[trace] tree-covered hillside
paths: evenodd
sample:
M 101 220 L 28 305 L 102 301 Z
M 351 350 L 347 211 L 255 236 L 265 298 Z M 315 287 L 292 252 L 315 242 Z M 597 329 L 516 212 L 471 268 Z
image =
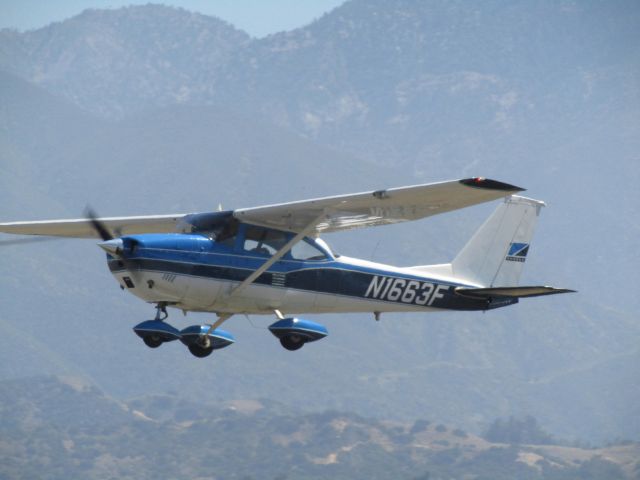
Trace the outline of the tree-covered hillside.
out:
M 344 412 L 330 411 L 314 414 L 301 413 L 282 405 L 262 400 L 238 400 L 215 406 L 187 400 L 175 395 L 151 395 L 124 402 L 114 400 L 96 388 L 76 378 L 33 377 L 28 379 L 0 382 L 0 476 L 6 479 L 121 478 L 295 479 L 461 479 L 466 478 L 572 480 L 637 478 L 640 445 L 630 444 L 590 450 L 550 445 L 541 446 L 491 443 L 461 430 L 423 420 L 411 424 L 383 422 Z

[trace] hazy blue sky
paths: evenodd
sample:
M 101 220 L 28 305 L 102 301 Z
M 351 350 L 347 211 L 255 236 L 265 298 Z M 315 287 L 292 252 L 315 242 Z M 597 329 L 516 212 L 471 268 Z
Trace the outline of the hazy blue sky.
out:
M 162 0 L 156 1 L 140 0 L 0 0 L 0 28 L 16 28 L 20 30 L 39 28 L 52 22 L 63 20 L 75 15 L 88 8 L 112 8 L 135 4 L 157 3 L 180 7 L 205 14 L 217 16 L 244 30 L 251 35 L 259 37 L 280 31 L 288 30 L 305 25 L 326 12 L 345 2 L 345 0 Z

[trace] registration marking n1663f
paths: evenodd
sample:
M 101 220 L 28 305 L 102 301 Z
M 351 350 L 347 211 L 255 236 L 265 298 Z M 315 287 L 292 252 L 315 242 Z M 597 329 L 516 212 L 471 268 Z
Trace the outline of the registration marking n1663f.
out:
M 450 286 L 430 283 L 417 280 L 410 280 L 399 278 L 381 276 L 375 275 L 370 282 L 364 297 L 411 304 L 431 306 L 435 300 L 445 297 L 442 292 L 449 290 Z

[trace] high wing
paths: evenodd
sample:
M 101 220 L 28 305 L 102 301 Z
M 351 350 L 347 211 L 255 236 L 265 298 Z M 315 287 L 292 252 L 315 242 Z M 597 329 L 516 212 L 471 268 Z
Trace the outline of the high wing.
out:
M 100 238 L 89 219 L 84 218 L 79 219 L 0 223 L 0 232 L 21 235 L 37 235 L 82 238 Z M 175 232 L 185 215 L 180 213 L 173 215 L 138 216 L 128 217 L 117 217 L 99 218 L 98 220 L 111 231 L 119 236 L 131 234 L 148 233 L 164 233 Z
M 315 226 L 315 232 L 332 232 L 364 227 L 389 224 L 420 219 L 430 216 L 501 198 L 525 190 L 521 188 L 493 180 L 478 177 L 473 178 L 343 195 L 236 210 L 232 214 L 242 222 L 298 233 L 324 212 L 326 219 Z
M 240 221 L 256 225 L 299 233 L 304 231 L 308 234 L 323 232 L 332 232 L 370 226 L 382 225 L 414 220 L 501 198 L 525 189 L 493 180 L 478 177 L 466 179 L 373 191 L 234 210 L 231 214 Z M 190 218 L 199 215 L 174 214 L 147 216 L 98 218 L 101 223 L 118 236 L 143 233 L 166 233 L 183 231 Z M 97 232 L 88 218 L 79 219 L 4 223 L 0 223 L 0 232 L 23 235 L 39 235 L 84 238 L 98 238 Z M 226 215 L 231 212 L 219 212 Z

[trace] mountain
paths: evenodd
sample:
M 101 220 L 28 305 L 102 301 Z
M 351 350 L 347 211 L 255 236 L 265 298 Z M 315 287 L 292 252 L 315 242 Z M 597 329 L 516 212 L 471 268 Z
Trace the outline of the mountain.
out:
M 346 412 L 329 411 L 316 414 L 299 413 L 280 405 L 258 400 L 232 400 L 217 406 L 187 401 L 172 395 L 145 396 L 126 402 L 115 400 L 91 385 L 72 377 L 32 377 L 27 379 L 0 382 L 0 430 L 3 440 L 0 444 L 0 477 L 8 479 L 33 478 L 103 478 L 107 476 L 141 479 L 162 477 L 217 478 L 297 478 L 306 479 L 333 478 L 365 479 L 404 478 L 409 479 L 470 478 L 584 479 L 588 478 L 631 479 L 637 471 L 638 443 L 591 450 L 550 445 L 509 445 L 490 442 L 461 430 L 423 420 L 409 424 L 381 422 Z
M 632 113 L 638 101 L 636 43 L 640 12 L 635 2 L 581 5 L 559 2 L 507 2 L 496 0 L 472 7 L 463 2 L 350 1 L 304 28 L 254 40 L 217 19 L 157 5 L 114 10 L 90 10 L 70 20 L 30 32 L 3 31 L 0 67 L 66 96 L 88 110 L 114 117 L 146 108 L 171 104 L 215 104 L 262 115 L 292 129 L 387 162 L 408 159 L 414 162 L 437 161 L 462 162 L 482 144 L 482 135 L 492 135 L 511 142 L 524 129 L 531 136 L 557 135 L 556 124 L 581 122 L 574 113 L 623 108 Z M 463 145 L 452 144 L 451 130 L 465 131 Z M 428 135 L 429 148 L 420 140 Z
M 237 48 L 249 41 L 249 36 L 221 20 L 179 9 L 156 6 L 132 7 L 114 10 L 87 10 L 77 17 L 23 34 L 6 29 L 1 32 L 0 67 L 57 91 L 88 109 L 112 116 L 155 106 L 160 106 L 198 99 L 204 94 L 216 88 L 211 81 L 211 72 L 216 71 L 227 62 Z M 94 97 L 97 91 L 106 101 L 100 105 L 88 104 L 87 100 Z M 65 80 L 71 76 L 79 82 L 72 85 Z
M 322 317 L 332 335 L 294 355 L 282 350 L 264 329 L 269 318 L 233 318 L 228 325 L 240 342 L 202 363 L 192 359 L 178 344 L 150 352 L 128 329 L 153 314 L 153 308 L 119 292 L 93 242 L 63 242 L 4 247 L 0 275 L 3 309 L 0 313 L 0 377 L 13 378 L 40 372 L 84 376 L 120 399 L 170 390 L 218 404 L 232 398 L 263 398 L 320 412 L 329 408 L 404 421 L 424 416 L 478 433 L 496 417 L 532 414 L 555 436 L 599 442 L 619 438 L 638 439 L 639 301 L 633 287 L 640 282 L 637 265 L 640 110 L 637 7 L 634 2 L 595 4 L 490 1 L 471 6 L 462 2 L 351 1 L 301 29 L 254 40 L 220 20 L 157 5 L 93 11 L 31 32 L 0 31 L 0 167 L 1 220 L 78 217 L 88 202 L 104 216 L 200 211 L 241 207 L 482 174 L 530 188 L 528 195 L 547 200 L 522 282 L 576 288 L 578 295 L 524 301 L 517 306 L 485 314 L 384 315 L 380 324 L 363 315 Z M 326 237 L 338 252 L 403 265 L 448 262 L 491 210 L 487 205 L 427 221 Z M 190 314 L 185 320 L 173 312 L 171 318 L 182 326 L 211 320 L 207 315 Z

